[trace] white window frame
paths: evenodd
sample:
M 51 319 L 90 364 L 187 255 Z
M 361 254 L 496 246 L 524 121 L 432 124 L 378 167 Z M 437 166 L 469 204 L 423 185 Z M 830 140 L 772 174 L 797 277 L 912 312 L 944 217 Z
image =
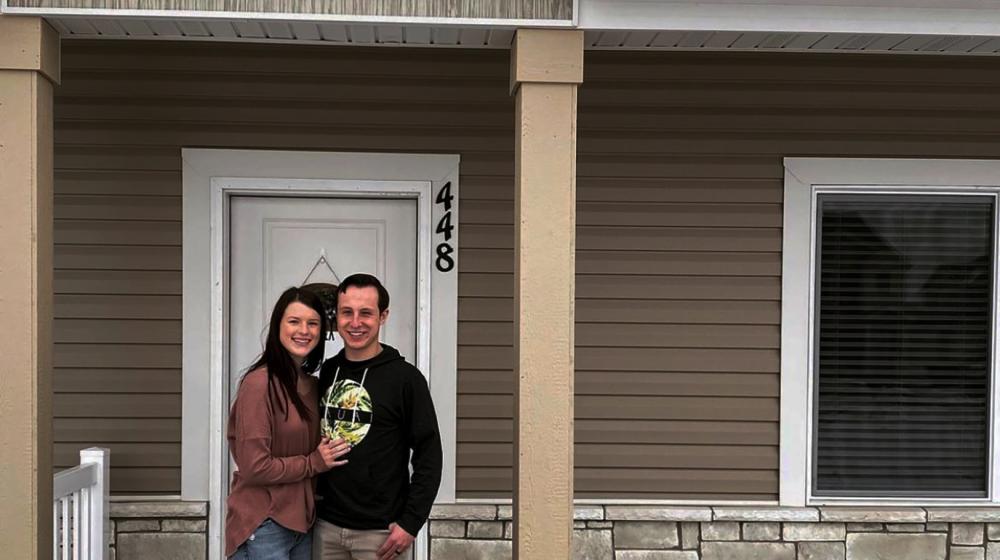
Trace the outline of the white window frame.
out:
M 259 150 L 183 149 L 183 310 L 182 500 L 209 501 L 209 559 L 221 559 L 223 497 L 228 458 L 224 456 L 225 420 L 228 410 L 224 327 L 228 216 L 228 198 L 240 194 L 307 194 L 312 196 L 416 198 L 418 210 L 418 257 L 417 322 L 424 327 L 418 332 L 416 365 L 430 377 L 430 388 L 438 417 L 443 450 L 442 481 L 435 503 L 454 503 L 456 475 L 457 251 L 452 253 L 456 266 L 447 273 L 434 268 L 431 254 L 438 239 L 434 227 L 445 213 L 434 197 L 446 183 L 451 183 L 453 225 L 461 223 L 458 214 L 460 160 L 458 155 L 298 152 Z M 450 242 L 457 248 L 457 228 Z M 427 552 L 421 549 L 417 560 Z
M 950 194 L 977 193 L 1000 195 L 1000 160 L 836 158 L 785 158 L 782 262 L 780 476 L 779 503 L 784 506 L 828 505 L 986 505 L 1000 502 L 1000 459 L 996 451 L 995 434 L 1000 433 L 1000 415 L 994 412 L 1000 400 L 996 344 L 999 322 L 996 302 L 998 243 L 994 243 L 993 361 L 989 412 L 987 496 L 982 498 L 887 497 L 883 498 L 817 497 L 812 496 L 813 403 L 814 281 L 817 194 L 829 192 L 938 193 Z

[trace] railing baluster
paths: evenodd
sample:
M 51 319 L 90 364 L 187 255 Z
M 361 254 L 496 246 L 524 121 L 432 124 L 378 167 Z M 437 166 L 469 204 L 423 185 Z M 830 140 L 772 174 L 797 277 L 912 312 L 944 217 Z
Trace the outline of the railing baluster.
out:
M 73 492 L 73 521 L 72 525 L 73 529 L 73 544 L 72 557 L 76 560 L 81 559 L 80 550 L 80 505 L 81 491 Z
M 108 517 L 109 458 L 109 450 L 100 448 L 89 448 L 80 451 L 80 462 L 79 466 L 54 474 L 53 483 L 53 560 L 107 560 L 109 555 L 108 540 L 111 531 Z
M 69 498 L 66 497 L 61 498 L 62 514 L 62 548 L 63 546 L 62 557 L 63 560 L 70 560 L 69 552 L 70 548 L 68 525 L 69 515 Z
M 79 560 L 90 560 L 92 557 L 91 547 L 93 543 L 93 536 L 91 532 L 90 517 L 92 494 L 90 488 L 83 488 L 80 493 L 82 501 L 81 514 L 81 519 L 79 524 L 79 528 L 82 533 L 80 538 L 81 546 L 78 555 Z
M 53 541 L 52 558 L 56 560 L 59 556 L 59 532 L 60 528 L 59 517 L 59 506 L 58 502 L 54 500 L 53 503 Z

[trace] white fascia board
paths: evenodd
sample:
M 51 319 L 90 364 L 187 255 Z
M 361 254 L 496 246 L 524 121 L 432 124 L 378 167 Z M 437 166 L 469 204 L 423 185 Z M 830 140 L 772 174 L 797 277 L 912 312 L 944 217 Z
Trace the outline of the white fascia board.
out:
M 14 15 L 29 15 L 63 17 L 170 19 L 219 19 L 231 21 L 295 21 L 328 22 L 359 24 L 386 24 L 514 28 L 527 27 L 572 27 L 574 23 L 571 19 L 536 19 L 460 18 L 328 14 L 306 13 L 172 10 L 82 8 L 22 7 L 11 7 L 3 0 L 0 11 Z
M 664 2 L 645 0 L 579 0 L 579 27 L 583 29 L 606 30 L 658 30 L 820 33 L 849 33 L 994 36 L 1000 35 L 1000 9 L 875 6 L 838 6 L 771 3 L 699 2 Z M 889 0 L 883 0 L 882 4 L 890 4 Z

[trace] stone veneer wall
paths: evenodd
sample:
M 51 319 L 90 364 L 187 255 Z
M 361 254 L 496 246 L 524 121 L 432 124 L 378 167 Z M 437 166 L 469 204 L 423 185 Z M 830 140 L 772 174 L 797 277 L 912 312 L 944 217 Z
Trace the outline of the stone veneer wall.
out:
M 111 502 L 110 515 L 112 525 L 111 560 L 205 560 L 207 552 L 207 526 L 208 504 L 204 502 L 155 501 L 151 502 Z
M 589 505 L 576 507 L 572 560 L 1000 560 L 1000 508 L 869 508 L 691 507 Z M 112 502 L 111 507 L 112 531 L 111 560 L 202 560 L 206 559 L 208 505 L 203 502 Z M 501 560 L 511 558 L 512 508 L 508 505 L 463 504 L 435 506 L 429 524 L 432 560 Z
M 795 508 L 604 506 L 576 506 L 572 560 L 1000 560 L 1000 508 L 852 508 L 842 507 Z M 511 558 L 511 506 L 481 505 L 435 506 L 430 520 L 431 560 L 491 560 Z

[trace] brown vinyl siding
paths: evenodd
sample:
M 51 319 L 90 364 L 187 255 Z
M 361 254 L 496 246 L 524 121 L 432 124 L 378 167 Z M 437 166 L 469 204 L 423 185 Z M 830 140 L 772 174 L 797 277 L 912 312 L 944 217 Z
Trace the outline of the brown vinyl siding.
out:
M 588 54 L 579 108 L 576 430 L 576 492 L 580 498 L 777 499 L 782 156 L 1000 157 L 1000 112 L 994 108 L 1000 84 L 989 59 L 918 57 L 604 52 Z M 76 449 L 90 443 L 110 444 L 116 493 L 179 493 L 180 452 L 180 147 L 456 153 L 462 154 L 458 339 L 458 497 L 509 497 L 512 459 L 513 113 L 506 52 L 141 42 L 64 43 L 64 81 L 56 100 L 56 458 L 60 467 L 72 463 Z
M 577 497 L 776 500 L 778 492 L 780 298 L 783 156 L 998 157 L 996 85 L 989 60 L 831 55 L 635 53 L 589 53 L 579 100 L 579 176 L 577 390 Z
M 460 153 L 462 157 L 462 307 L 473 319 L 493 309 L 467 303 L 495 292 L 495 277 L 509 287 L 509 275 L 488 275 L 484 282 L 465 284 L 466 271 L 490 268 L 498 231 L 507 261 L 511 260 L 513 169 L 513 101 L 508 94 L 507 52 L 394 49 L 342 49 L 248 45 L 67 42 L 64 46 L 63 84 L 56 92 L 56 319 L 55 427 L 57 468 L 70 467 L 79 448 L 96 443 L 112 447 L 112 486 L 116 494 L 180 493 L 181 377 L 181 147 L 200 147 Z M 476 239 L 469 228 L 480 228 L 486 235 Z M 510 425 L 510 409 L 499 413 Z

